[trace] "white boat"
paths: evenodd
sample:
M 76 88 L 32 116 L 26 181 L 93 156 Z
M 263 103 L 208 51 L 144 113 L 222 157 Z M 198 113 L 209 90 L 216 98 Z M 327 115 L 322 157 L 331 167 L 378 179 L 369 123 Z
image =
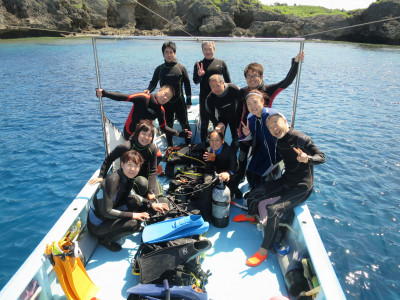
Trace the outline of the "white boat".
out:
M 260 245 L 262 234 L 253 223 L 236 223 L 231 221 L 226 228 L 217 228 L 211 225 L 206 236 L 214 245 L 207 253 L 202 264 L 203 270 L 210 270 L 212 274 L 205 286 L 209 299 L 219 300 L 230 299 L 268 299 L 280 295 L 289 297 L 284 275 L 289 255 L 274 254 L 270 253 L 268 259 L 259 266 L 252 268 L 245 265 L 246 258 L 252 255 Z M 87 183 L 56 223 L 2 290 L 0 294 L 0 299 L 66 299 L 52 266 L 44 252 L 46 245 L 61 239 L 79 218 L 85 223 L 91 202 L 99 189 L 99 185 L 91 185 Z M 84 255 L 87 273 L 99 290 L 95 298 L 102 299 L 125 299 L 129 296 L 128 289 L 139 284 L 139 276 L 132 274 L 131 262 L 140 244 L 140 233 L 136 233 L 124 240 L 122 251 L 115 253 L 98 244 L 98 240 L 84 230 L 77 241 Z M 310 289 L 314 299 L 320 300 L 324 299 L 335 300 L 346 299 L 308 208 L 306 203 L 294 209 L 295 216 L 284 238 L 290 246 L 290 252 L 307 250 L 318 281 Z M 121 142 L 122 138 L 112 123 L 103 118 L 105 139 L 108 151 Z M 197 130 L 197 110 L 194 106 L 190 112 L 189 117 L 192 130 Z M 230 205 L 230 219 L 243 212 L 240 208 Z M 157 143 L 161 149 L 166 149 L 166 144 L 163 138 L 159 136 Z M 304 43 L 303 39 L 285 39 L 291 42 L 300 42 L 302 48 Z M 295 110 L 299 82 L 297 78 L 294 106 Z M 245 193 L 247 185 L 243 182 L 240 189 Z M 97 177 L 100 170 L 96 170 L 92 177 Z M 97 63 L 97 55 L 95 49 L 95 58 Z

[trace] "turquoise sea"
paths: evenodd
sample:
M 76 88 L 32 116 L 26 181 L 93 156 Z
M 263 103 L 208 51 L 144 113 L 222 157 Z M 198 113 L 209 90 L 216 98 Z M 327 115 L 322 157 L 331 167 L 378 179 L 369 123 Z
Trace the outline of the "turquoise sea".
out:
M 315 190 L 307 202 L 340 282 L 348 299 L 400 299 L 400 229 L 399 225 L 400 195 L 400 47 L 336 43 L 305 42 L 306 57 L 302 69 L 295 127 L 311 136 L 316 145 L 326 153 L 326 164 L 315 167 Z M 97 84 L 91 38 L 37 38 L 0 41 L 0 280 L 1 289 L 49 230 L 102 162 L 104 158 L 99 102 L 95 95 Z M 102 88 L 128 93 L 138 92 L 146 89 L 155 67 L 162 63 L 161 48 L 163 40 L 140 40 L 131 41 L 102 40 L 97 42 Z M 259 62 L 265 66 L 264 78 L 267 84 L 277 82 L 284 78 L 290 66 L 290 59 L 299 52 L 298 43 L 256 43 L 232 41 L 217 43 L 215 56 L 227 62 L 233 82 L 240 86 L 245 86 L 243 70 L 249 62 Z M 195 61 L 203 57 L 199 42 L 178 40 L 177 58 L 186 66 L 191 78 Z M 132 105 L 104 99 L 105 114 L 121 129 Z M 294 86 L 278 95 L 273 106 L 291 117 Z M 192 93 L 198 95 L 198 86 L 192 85 Z

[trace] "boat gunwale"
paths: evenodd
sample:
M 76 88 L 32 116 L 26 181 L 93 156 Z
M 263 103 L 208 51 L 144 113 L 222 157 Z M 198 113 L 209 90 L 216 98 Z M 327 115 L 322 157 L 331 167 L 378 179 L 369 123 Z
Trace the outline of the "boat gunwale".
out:
M 20 296 L 33 279 L 36 279 L 42 289 L 41 295 L 44 291 L 48 295 L 50 288 L 49 276 L 53 270 L 48 271 L 50 263 L 44 253 L 47 244 L 60 240 L 66 233 L 70 227 L 85 209 L 88 210 L 90 202 L 98 190 L 100 184 L 91 185 L 87 182 L 86 184 L 48 232 L 16 272 L 5 285 L 0 292 L 0 299 L 19 299 Z M 98 169 L 91 177 L 97 177 L 101 169 Z M 47 281 L 48 285 L 44 285 Z

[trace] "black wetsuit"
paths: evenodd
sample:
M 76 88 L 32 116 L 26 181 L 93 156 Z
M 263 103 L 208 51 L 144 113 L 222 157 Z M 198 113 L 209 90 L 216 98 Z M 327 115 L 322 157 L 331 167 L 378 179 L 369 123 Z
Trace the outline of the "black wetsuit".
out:
M 230 173 L 231 176 L 229 182 L 227 182 L 227 186 L 228 186 L 232 194 L 236 192 L 238 188 L 239 181 L 237 175 L 237 169 L 238 165 L 235 150 L 226 143 L 224 143 L 219 151 L 216 152 L 215 161 L 206 161 L 205 174 L 204 178 L 205 183 L 211 183 L 212 180 L 215 173 L 219 173 L 226 172 Z M 206 151 L 210 153 L 214 153 L 210 146 Z
M 147 185 L 145 177 L 137 177 L 133 180 L 126 177 L 120 168 L 101 182 L 101 187 L 103 191 L 103 199 L 94 198 L 92 207 L 89 212 L 87 222 L 90 233 L 99 238 L 103 239 L 107 242 L 114 242 L 121 238 L 139 230 L 140 226 L 140 220 L 132 219 L 133 213 L 133 206 L 137 212 L 150 210 L 150 201 L 144 198 L 140 205 L 137 200 L 129 199 L 131 191 L 135 184 L 144 186 Z
M 209 115 L 211 121 L 215 128 L 219 122 L 223 122 L 226 128 L 229 123 L 233 145 L 237 140 L 238 136 L 237 129 L 237 110 L 239 93 L 239 89 L 236 85 L 228 82 L 225 86 L 225 90 L 223 94 L 217 95 L 211 92 L 206 99 L 206 109 Z
M 262 248 L 271 249 L 277 233 L 280 219 L 292 209 L 305 201 L 310 195 L 313 189 L 314 180 L 313 169 L 313 165 L 321 164 L 325 162 L 325 155 L 313 143 L 310 137 L 296 130 L 290 129 L 287 134 L 277 141 L 277 147 L 285 165 L 285 171 L 281 178 L 276 180 L 268 181 L 264 184 L 252 190 L 249 195 L 248 200 L 249 214 L 254 214 L 258 212 L 258 205 L 259 201 L 278 196 L 282 197 L 274 204 L 267 206 L 268 216 Z M 301 148 L 309 157 L 309 163 L 302 163 L 297 160 L 297 154 L 292 147 Z
M 163 106 L 158 103 L 155 98 L 154 94 L 148 95 L 144 93 L 136 93 L 131 95 L 114 92 L 109 92 L 103 89 L 102 96 L 118 101 L 128 101 L 133 103 L 132 108 L 124 126 L 124 136 L 127 141 L 132 134 L 133 134 L 137 124 L 142 120 L 146 119 L 153 120 L 158 119 L 159 124 L 160 128 L 164 133 L 168 133 L 177 136 L 179 132 L 175 130 L 166 125 L 165 112 Z
M 206 143 L 207 135 L 207 130 L 209 121 L 209 117 L 206 111 L 205 104 L 205 100 L 208 95 L 211 91 L 209 83 L 209 79 L 212 75 L 216 74 L 220 74 L 223 76 L 225 83 L 230 83 L 231 81 L 227 66 L 225 62 L 221 60 L 214 58 L 211 61 L 205 58 L 198 62 L 200 65 L 202 62 L 205 73 L 202 77 L 198 75 L 198 70 L 197 63 L 194 66 L 193 80 L 195 84 L 200 84 L 200 92 L 199 99 L 200 111 L 201 133 L 201 141 Z
M 182 127 L 182 129 L 186 129 L 191 130 L 189 125 L 186 105 L 191 105 L 191 88 L 188 73 L 185 67 L 176 61 L 171 63 L 166 62 L 155 69 L 152 79 L 149 84 L 148 89 L 151 93 L 157 87 L 157 83 L 160 82 L 160 87 L 168 84 L 174 87 L 175 91 L 175 95 L 168 103 L 164 104 L 166 123 L 168 127 L 173 127 L 174 118 L 176 118 Z M 172 135 L 168 134 L 167 135 L 168 146 L 172 146 Z M 183 91 L 183 85 L 185 86 L 186 104 L 185 103 Z M 190 143 L 190 139 L 187 139 L 186 144 Z
M 140 195 L 145 196 L 149 191 L 157 196 L 162 196 L 163 192 L 157 180 L 157 154 L 159 151 L 158 147 L 153 143 L 146 146 L 142 146 L 132 135 L 129 140 L 124 143 L 119 145 L 108 155 L 106 157 L 101 167 L 99 177 L 105 178 L 110 167 L 113 162 L 119 158 L 126 152 L 131 150 L 135 150 L 141 155 L 143 159 L 143 163 L 137 176 L 142 176 L 148 180 L 148 185 L 145 192 L 139 192 Z
M 272 103 L 278 94 L 292 84 L 297 74 L 298 67 L 299 63 L 293 58 L 291 63 L 291 67 L 285 79 L 277 83 L 273 84 L 267 85 L 263 82 L 256 89 L 266 94 L 266 98 L 264 98 L 268 107 L 272 107 Z M 246 124 L 247 117 L 249 113 L 247 108 L 245 96 L 249 93 L 250 89 L 247 85 L 246 87 L 240 89 L 239 102 L 237 112 L 237 121 L 238 119 L 237 127 L 239 130 L 240 134 L 242 134 L 241 127 L 242 129 L 242 122 Z M 243 178 L 245 174 L 247 163 L 247 158 L 249 150 L 251 144 L 244 142 L 240 142 L 239 145 L 240 149 L 239 156 L 239 168 L 238 173 L 240 178 Z

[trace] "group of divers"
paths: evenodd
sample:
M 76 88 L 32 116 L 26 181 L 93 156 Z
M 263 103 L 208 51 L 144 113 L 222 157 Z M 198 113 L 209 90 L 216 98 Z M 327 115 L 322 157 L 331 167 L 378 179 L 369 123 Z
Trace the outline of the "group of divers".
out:
M 243 71 L 248 86 L 240 88 L 231 82 L 228 68 L 225 62 L 214 57 L 215 46 L 213 41 L 202 42 L 203 59 L 194 64 L 193 82 L 200 85 L 199 105 L 200 109 L 201 142 L 210 142 L 203 158 L 206 164 L 205 171 L 205 180 L 211 181 L 214 174 L 230 188 L 231 197 L 242 199 L 243 195 L 238 186 L 246 175 L 250 190 L 244 195 L 247 200 L 248 213 L 235 216 L 232 221 L 239 222 L 247 221 L 255 222 L 259 202 L 265 199 L 280 196 L 279 201 L 267 206 L 268 216 L 264 237 L 260 248 L 245 262 L 249 267 L 257 266 L 266 259 L 276 237 L 280 220 L 296 206 L 304 202 L 311 194 L 314 182 L 313 165 L 325 163 L 325 156 L 314 144 L 310 137 L 290 127 L 284 115 L 271 107 L 274 100 L 279 93 L 290 85 L 296 77 L 299 61 L 303 61 L 305 53 L 301 52 L 292 60 L 290 69 L 286 77 L 278 83 L 266 85 L 263 80 L 263 66 L 258 63 L 250 63 Z M 187 110 L 191 107 L 191 93 L 190 82 L 187 70 L 176 58 L 176 44 L 170 41 L 162 44 L 162 52 L 165 62 L 157 67 L 147 89 L 143 92 L 128 95 L 101 89 L 96 90 L 97 97 L 105 97 L 118 101 L 128 101 L 134 103 L 124 126 L 123 136 L 127 141 L 119 145 L 107 155 L 101 167 L 99 177 L 90 179 L 91 184 L 101 183 L 103 198 L 96 197 L 89 212 L 87 223 L 89 231 L 98 238 L 100 243 L 112 251 L 122 250 L 118 240 L 140 230 L 141 222 L 147 220 L 150 216 L 149 212 L 166 213 L 170 207 L 169 202 L 157 180 L 157 169 L 160 152 L 154 142 L 155 132 L 153 121 L 157 119 L 161 131 L 166 134 L 168 146 L 173 146 L 173 135 L 185 138 L 186 144 L 190 143 L 192 134 L 189 127 Z M 121 162 L 120 169 L 106 176 L 111 165 L 119 157 Z M 233 142 L 229 146 L 224 139 L 225 129 L 229 125 Z M 282 159 L 284 163 L 284 173 L 278 178 L 277 168 Z M 175 118 L 180 124 L 183 130 L 177 131 L 172 128 Z M 209 134 L 208 129 L 210 120 L 215 129 Z M 159 81 L 160 87 L 157 92 L 152 93 L 156 88 Z M 248 157 L 251 149 L 251 158 L 248 164 Z M 183 88 L 186 96 L 186 103 L 184 97 Z

